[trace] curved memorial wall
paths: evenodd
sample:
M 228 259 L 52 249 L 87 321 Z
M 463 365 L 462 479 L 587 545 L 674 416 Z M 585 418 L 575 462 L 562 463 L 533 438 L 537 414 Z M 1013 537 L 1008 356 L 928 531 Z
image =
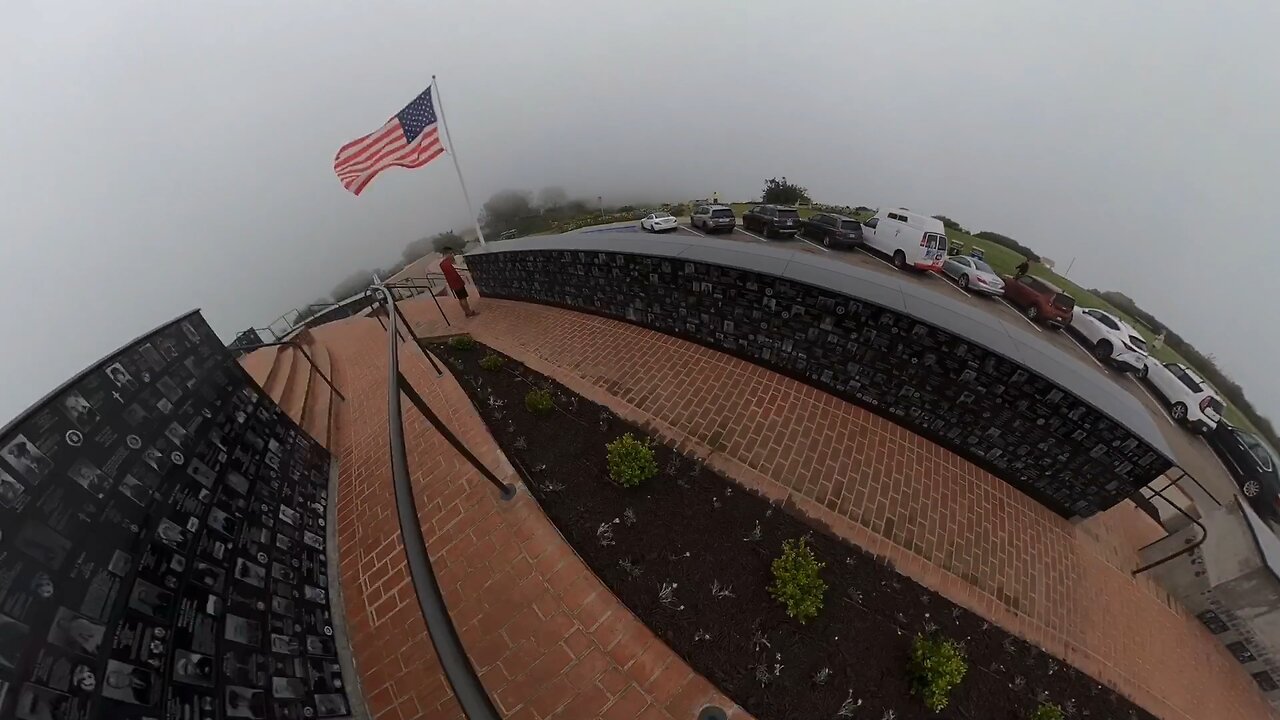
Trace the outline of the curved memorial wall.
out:
M 25 720 L 109 718 L 305 718 L 347 715 L 349 710 L 335 644 L 328 589 L 325 516 L 328 500 L 330 454 L 296 426 L 249 378 L 198 313 L 190 313 L 141 338 L 79 374 L 0 431 L 0 717 Z
M 1172 467 L 1171 451 L 1141 405 L 1107 377 L 1035 337 L 921 285 L 818 256 L 710 238 L 685 241 L 639 234 L 596 232 L 498 242 L 465 257 L 478 289 L 486 296 L 543 303 L 620 319 L 731 353 L 796 378 L 877 413 L 931 439 L 998 476 L 1063 517 L 1087 517 L 1116 504 Z

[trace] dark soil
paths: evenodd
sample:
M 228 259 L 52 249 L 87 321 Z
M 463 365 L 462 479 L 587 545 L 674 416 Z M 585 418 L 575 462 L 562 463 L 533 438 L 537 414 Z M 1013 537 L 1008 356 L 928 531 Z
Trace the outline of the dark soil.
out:
M 626 490 L 608 479 L 604 445 L 628 431 L 640 439 L 648 434 L 557 383 L 508 358 L 500 371 L 482 371 L 477 362 L 492 350 L 482 345 L 466 352 L 431 343 L 430 350 L 447 361 L 508 457 L 516 464 L 543 510 L 602 581 L 656 634 L 719 689 L 761 720 L 793 720 L 799 718 L 980 718 L 984 720 L 1026 720 L 1044 698 L 1069 710 L 1067 718 L 1149 718 L 1153 717 L 1081 673 L 928 590 L 816 524 L 743 489 L 664 445 L 655 444 L 659 475 L 636 488 Z M 945 711 L 933 715 L 910 693 L 905 670 L 912 636 L 930 630 L 964 642 L 970 670 Z M 822 612 L 806 625 L 790 619 L 766 590 L 772 579 L 770 566 L 785 540 L 807 536 L 821 562 L 827 588 Z M 524 396 L 535 387 L 552 391 L 557 408 L 539 417 L 525 409 Z M 839 715 L 846 702 L 858 707 L 851 715 Z M 713 597 L 713 586 L 726 588 L 731 595 Z M 659 595 L 665 584 L 674 586 L 669 599 Z

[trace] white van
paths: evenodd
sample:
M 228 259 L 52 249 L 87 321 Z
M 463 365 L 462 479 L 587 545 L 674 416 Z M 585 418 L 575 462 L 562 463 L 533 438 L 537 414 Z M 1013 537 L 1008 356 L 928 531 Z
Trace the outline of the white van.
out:
M 940 271 L 946 258 L 948 244 L 943 223 L 939 219 L 902 209 L 881 210 L 864 224 L 864 244 L 890 257 L 894 265 L 900 269 L 912 268 L 929 271 Z

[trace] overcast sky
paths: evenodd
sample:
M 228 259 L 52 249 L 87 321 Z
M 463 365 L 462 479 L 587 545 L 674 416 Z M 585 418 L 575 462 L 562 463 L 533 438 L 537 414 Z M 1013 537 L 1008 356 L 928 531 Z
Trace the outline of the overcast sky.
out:
M 409 240 L 469 222 L 451 164 L 444 158 L 420 170 L 384 172 L 358 199 L 345 192 L 331 172 L 338 146 L 377 127 L 438 76 L 451 130 L 477 206 L 497 189 L 563 185 L 574 195 L 677 200 L 711 195 L 750 200 L 769 176 L 786 175 L 832 204 L 904 205 L 1012 236 L 1064 265 L 1076 257 L 1070 278 L 1086 286 L 1124 290 L 1206 352 L 1212 352 L 1267 415 L 1280 420 L 1280 384 L 1270 370 L 1280 348 L 1262 292 L 1276 286 L 1273 211 L 1280 189 L 1279 4 L 1137 3 L 820 3 L 584 2 L 11 2 L 0 5 L 0 159 L 0 300 L 5 383 L 0 384 L 0 420 L 10 417 L 77 370 L 149 328 L 198 306 L 224 339 L 323 294 L 350 271 L 390 264 Z

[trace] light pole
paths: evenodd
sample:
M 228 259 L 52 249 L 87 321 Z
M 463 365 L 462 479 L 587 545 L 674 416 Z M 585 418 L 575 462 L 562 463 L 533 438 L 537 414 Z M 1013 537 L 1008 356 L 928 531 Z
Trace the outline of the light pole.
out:
M 597 196 L 598 204 L 602 220 L 604 217 L 603 200 L 602 196 Z

